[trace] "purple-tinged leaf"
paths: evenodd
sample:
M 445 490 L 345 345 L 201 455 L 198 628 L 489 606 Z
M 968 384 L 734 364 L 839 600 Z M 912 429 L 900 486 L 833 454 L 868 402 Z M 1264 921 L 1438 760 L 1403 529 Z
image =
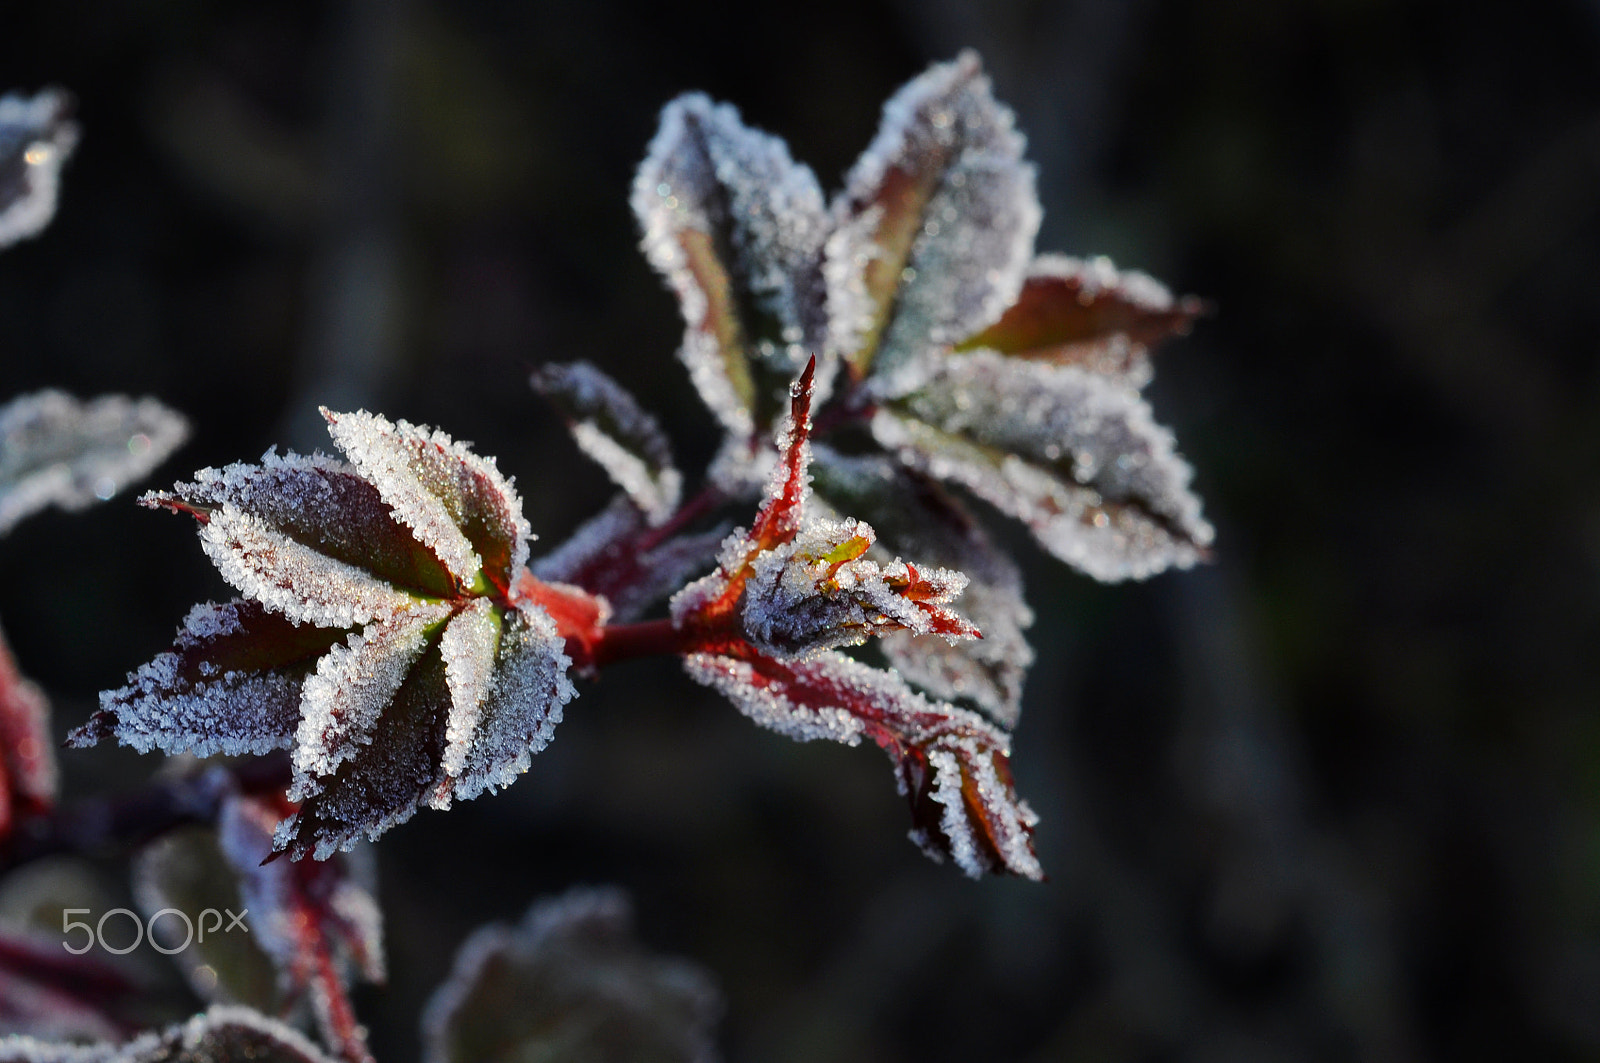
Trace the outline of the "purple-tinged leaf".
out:
M 363 412 L 340 415 L 324 409 L 332 438 L 364 478 L 374 485 L 399 521 L 410 528 L 418 540 L 431 549 L 463 587 L 485 592 L 479 574 L 503 594 L 527 560 L 529 529 L 513 486 L 498 471 L 492 461 L 473 454 L 465 444 L 452 441 L 445 433 Z
M 560 720 L 562 707 L 576 693 L 565 673 L 571 664 L 554 624 L 542 609 L 530 603 L 502 611 L 488 683 L 457 682 L 464 697 L 474 690 L 483 698 L 476 706 L 455 703 L 449 673 L 453 663 L 458 673 L 483 669 L 482 661 L 465 661 L 462 655 L 487 653 L 491 645 L 481 632 L 444 639 L 444 632 L 428 627 L 428 642 L 362 740 L 349 742 L 326 774 L 298 773 L 291 796 L 302 801 L 301 810 L 278 827 L 276 846 L 297 859 L 310 852 L 320 860 L 351 846 L 363 835 L 372 838 L 409 819 L 422 804 L 441 809 L 510 784 L 529 766 L 532 756 L 544 748 Z
M 585 523 L 558 549 L 533 563 L 532 573 L 542 581 L 574 585 L 605 599 L 612 609 L 611 619 L 620 622 L 634 620 L 656 603 L 714 564 L 719 545 L 731 529 L 726 523 L 708 532 L 661 539 L 645 522 L 642 513 L 625 495 L 617 495 L 606 509 Z
M 648 1060 L 660 1063 L 714 1063 L 714 1026 L 722 1011 L 721 998 L 711 977 L 696 965 L 647 953 L 633 938 L 631 908 L 625 896 L 615 889 L 581 889 L 535 904 L 517 927 L 494 924 L 480 928 L 460 947 L 450 977 L 435 991 L 422 1016 L 424 1063 L 511 1063 L 539 1059 L 614 1061 Z
M 957 351 L 991 349 L 1012 356 L 1076 366 L 1118 378 L 1137 388 L 1149 381 L 1148 350 L 1170 336 L 1186 334 L 1196 318 L 1206 311 L 1204 302 L 1191 295 L 1176 300 L 1162 284 L 1140 271 L 1118 271 L 1106 257 L 1083 260 L 1060 255 L 1042 255 L 1033 262 L 1018 298 L 994 324 L 956 346 Z
M 268 452 L 263 464 L 204 471 L 195 481 L 149 499 L 151 504 L 189 513 L 201 523 L 201 540 L 224 574 L 256 600 L 196 609 L 175 647 L 130 677 L 130 686 L 102 695 L 102 709 L 71 737 L 80 746 L 114 736 L 143 750 L 243 753 L 290 747 L 295 771 L 289 795 L 302 806 L 277 832 L 279 848 L 323 858 L 408 819 L 423 802 L 439 808 L 510 783 L 548 739 L 572 693 L 562 635 L 537 602 L 512 593 L 524 575 L 527 529 L 516 494 L 493 466 L 443 434 L 359 413 L 329 416 L 331 433 L 356 464 Z
M 0 536 L 24 517 L 51 504 L 73 511 L 110 497 L 154 468 L 186 439 L 189 427 L 181 416 L 150 398 L 134 400 L 123 396 L 104 396 L 85 402 L 58 391 L 48 390 L 21 396 L 0 408 Z
M 448 597 L 459 589 L 443 563 L 394 517 L 392 508 L 380 495 L 377 489 L 347 464 L 321 455 L 278 454 L 274 448 L 264 454 L 260 465 L 238 463 L 222 469 L 201 469 L 193 482 L 176 484 L 171 491 L 147 494 L 145 504 L 189 513 L 204 520 L 228 503 L 292 540 L 345 565 L 363 570 L 394 587 L 422 597 Z
M 293 1028 L 246 1007 L 215 1006 L 208 1011 L 161 1033 L 151 1032 L 121 1044 L 101 1043 L 88 1045 L 46 1042 L 29 1037 L 0 1037 L 0 1063 L 194 1063 L 248 1060 L 252 1063 L 336 1063 L 333 1059 Z
M 425 650 L 434 644 L 440 626 L 451 612 L 446 604 L 419 604 L 349 636 L 344 643 L 334 643 L 302 685 L 300 713 L 293 758 L 296 777 L 289 796 L 296 801 L 319 789 L 318 777 L 326 776 L 368 744 L 384 710 Z
M 879 745 L 894 762 L 899 789 L 910 803 L 913 821 L 911 836 L 934 859 L 949 857 L 971 877 L 1003 872 L 1035 879 L 1044 878 L 1032 846 L 1032 829 L 1038 818 L 1016 795 L 1009 771 L 1009 735 L 974 712 L 922 698 L 894 673 L 877 670 L 832 651 L 801 660 L 780 660 L 745 648 L 731 647 L 727 653 L 701 653 L 686 655 L 685 666 L 690 677 L 725 694 L 752 721 L 800 741 L 827 739 L 855 746 L 864 736 Z
M 69 737 L 69 744 L 83 748 L 111 736 L 143 753 L 158 748 L 168 753 L 190 752 L 198 756 L 259 754 L 292 747 L 299 724 L 302 685 L 321 657 L 345 636 L 341 629 L 299 625 L 253 601 L 235 600 L 228 603 L 198 605 L 189 613 L 172 649 L 130 673 L 127 687 L 100 693 L 100 709 Z
M 885 105 L 880 131 L 847 176 L 845 189 L 833 205 L 835 227 L 826 244 L 825 261 L 831 348 L 841 352 L 856 377 L 895 375 L 907 361 L 927 348 L 952 345 L 996 321 L 1020 290 L 1042 214 L 1035 192 L 1033 167 L 1022 160 L 1025 139 L 1014 130 L 1012 113 L 995 101 L 975 53 L 965 52 L 953 62 L 935 65 L 898 91 Z
M 654 526 L 662 523 L 678 508 L 683 480 L 673 461 L 670 445 L 655 418 L 642 410 L 631 394 L 588 362 L 550 364 L 533 373 L 532 386 L 561 409 L 580 448 L 601 466 Z
M 1171 432 L 1155 424 L 1149 407 L 1137 392 L 1113 379 L 1075 367 L 1016 360 L 990 350 L 925 357 L 930 368 L 922 387 L 893 404 L 880 407 L 871 424 L 875 439 L 915 470 L 961 485 L 1008 514 L 1024 521 L 1049 552 L 1096 578 L 1107 581 L 1146 577 L 1170 567 L 1187 567 L 1202 559 L 1214 534 L 1189 486 L 1192 470 L 1176 453 Z
M 663 110 L 660 127 L 634 180 L 631 203 L 642 228 L 644 254 L 675 292 L 687 327 L 680 355 L 704 401 L 731 435 L 744 438 L 764 422 L 768 400 L 763 392 L 776 378 L 786 382 L 803 361 L 802 345 L 820 337 L 820 252 L 829 225 L 821 191 L 809 168 L 793 163 L 782 140 L 744 127 L 735 109 L 694 93 L 674 100 Z
M 9 836 L 15 817 L 47 810 L 55 801 L 58 779 L 49 724 L 49 703 L 41 689 L 22 675 L 17 667 L 3 633 L 0 631 L 0 841 Z
M 984 634 L 981 640 L 954 641 L 908 631 L 884 633 L 878 644 L 892 665 L 909 682 L 936 699 L 972 705 L 1006 729 L 1016 726 L 1023 683 L 1034 656 L 1022 632 L 1033 622 L 1033 614 L 1023 599 L 1021 575 L 1012 559 L 991 541 L 976 520 L 940 485 L 881 456 L 846 457 L 820 445 L 814 451 L 814 502 L 859 515 L 877 529 L 879 541 L 873 552 L 886 562 L 895 552 L 961 572 L 970 579 L 961 597 L 961 613 Z
M 70 96 L 60 89 L 46 89 L 29 98 L 11 92 L 0 98 L 0 249 L 37 234 L 47 226 L 56 210 L 61 166 L 71 154 L 78 140 L 78 127 L 69 118 L 73 106 Z

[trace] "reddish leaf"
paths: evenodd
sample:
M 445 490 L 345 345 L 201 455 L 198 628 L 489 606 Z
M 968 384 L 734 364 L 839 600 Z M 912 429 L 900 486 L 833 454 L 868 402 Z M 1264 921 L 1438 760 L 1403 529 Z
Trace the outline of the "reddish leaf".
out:
M 1167 289 L 1148 275 L 1134 271 L 1119 271 L 1106 259 L 1082 260 L 1048 254 L 1035 260 L 1018 298 L 993 325 L 959 344 L 957 350 L 993 349 L 1009 355 L 1080 366 L 1108 374 L 1129 377 L 1142 384 L 1149 371 L 1144 362 L 1146 349 L 1171 336 L 1186 334 L 1195 319 L 1205 311 L 1205 303 L 1191 295 L 1175 300 Z
M 74 955 L 62 950 L 60 941 L 0 933 L 0 1030 L 27 1033 L 37 1037 L 112 1037 L 123 1031 L 123 1020 L 117 1017 L 134 998 L 138 989 L 126 976 L 93 955 Z
M 832 651 L 802 660 L 779 660 L 746 647 L 730 646 L 722 653 L 691 654 L 684 660 L 689 676 L 720 691 L 756 723 L 802 741 L 825 738 L 855 746 L 863 736 L 878 744 L 894 762 L 899 788 L 909 801 L 913 819 L 912 838 L 936 860 L 950 856 L 967 874 L 1006 873 L 1037 879 L 1044 877 L 1032 846 L 1032 829 L 1038 818 L 1016 795 L 1009 771 L 1009 735 L 975 713 L 921 697 L 893 673 L 876 670 Z

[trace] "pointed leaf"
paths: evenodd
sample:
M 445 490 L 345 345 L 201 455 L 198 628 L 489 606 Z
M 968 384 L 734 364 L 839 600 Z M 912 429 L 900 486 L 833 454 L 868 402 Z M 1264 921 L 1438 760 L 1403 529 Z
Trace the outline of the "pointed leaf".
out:
M 878 135 L 847 176 L 845 191 L 833 204 L 835 227 L 825 250 L 831 346 L 843 354 L 857 378 L 892 373 L 926 347 L 952 344 L 993 323 L 1018 295 L 1042 214 L 1034 190 L 1034 169 L 1022 160 L 1025 139 L 1013 129 L 1012 113 L 995 101 L 975 53 L 965 52 L 954 62 L 934 65 L 887 101 Z
M 913 469 L 956 483 L 1025 523 L 1054 555 L 1101 580 L 1142 578 L 1171 567 L 1188 567 L 1201 559 L 1214 534 L 1189 486 L 1192 470 L 1175 452 L 1172 433 L 1154 423 L 1149 406 L 1132 389 L 1081 368 L 1017 361 L 992 351 L 928 359 L 934 368 L 922 388 L 892 406 L 880 407 L 871 424 L 875 438 Z
M 465 444 L 453 441 L 445 433 L 360 411 L 342 415 L 324 409 L 332 438 L 366 480 L 372 483 L 400 521 L 412 529 L 417 539 L 434 552 L 464 588 L 478 586 L 480 569 L 494 587 L 504 591 L 527 560 L 529 530 L 516 492 L 491 461 L 473 454 Z
M 7 533 L 18 520 L 50 504 L 74 511 L 108 498 L 161 463 L 188 435 L 187 421 L 151 398 L 135 400 L 113 395 L 82 402 L 62 392 L 49 390 L 18 397 L 0 409 L 0 535 Z
M 972 705 L 1006 729 L 1016 726 L 1023 683 L 1034 656 L 1022 632 L 1032 624 L 1033 614 L 1023 599 L 1021 575 L 1012 559 L 994 543 L 960 503 L 937 484 L 881 456 L 847 457 L 818 445 L 813 466 L 815 499 L 835 510 L 854 513 L 871 522 L 880 540 L 874 552 L 885 562 L 895 553 L 961 572 L 970 579 L 960 599 L 961 613 L 984 634 L 981 640 L 954 641 L 907 631 L 884 633 L 878 644 L 892 665 L 907 681 L 937 699 Z
M 72 152 L 78 140 L 78 127 L 68 119 L 73 105 L 69 95 L 58 89 L 45 89 L 31 98 L 9 93 L 0 98 L 0 249 L 43 231 L 55 213 L 61 167 Z
M 971 877 L 1003 872 L 1040 880 L 1044 876 L 1033 850 L 1032 829 L 1038 818 L 1016 795 L 1009 772 L 1009 735 L 973 712 L 922 698 L 892 672 L 879 671 L 832 651 L 802 660 L 780 660 L 749 650 L 732 650 L 727 654 L 695 653 L 685 657 L 685 669 L 694 680 L 720 691 L 754 722 L 800 741 L 827 739 L 854 746 L 865 736 L 880 746 L 894 763 L 900 792 L 908 798 L 913 816 L 912 838 L 936 860 L 949 856 Z
M 660 525 L 678 507 L 683 479 L 673 462 L 670 446 L 656 419 L 643 411 L 628 391 L 586 361 L 564 365 L 549 363 L 532 376 L 533 387 L 562 410 L 581 449 L 603 467 L 653 525 Z
M 821 290 L 818 256 L 829 225 L 819 186 L 809 169 L 792 162 L 783 141 L 743 126 L 735 109 L 693 93 L 673 101 L 663 110 L 660 127 L 635 178 L 631 203 L 642 228 L 645 256 L 676 293 L 687 328 L 680 355 L 704 401 L 731 434 L 742 438 L 767 419 L 765 388 L 774 382 L 760 363 L 773 365 L 778 380 L 787 381 L 802 360 L 798 345 L 816 336 Z
M 437 641 L 439 625 L 449 616 L 449 606 L 441 604 L 420 604 L 332 645 L 303 684 L 294 754 L 295 782 L 289 793 L 295 801 L 319 788 L 315 777 L 327 775 L 369 743 L 385 709 L 424 652 Z
M 633 938 L 631 908 L 625 896 L 615 889 L 574 889 L 561 897 L 536 903 L 518 927 L 491 925 L 479 929 L 460 948 L 451 974 L 430 999 L 422 1018 L 425 1063 L 514 1063 L 531 1060 L 649 1060 L 664 1063 L 712 1063 L 716 1058 L 712 1029 L 723 1008 L 712 978 L 693 963 L 648 954 Z
M 205 603 L 190 611 L 173 647 L 128 676 L 128 686 L 100 694 L 100 709 L 69 737 L 69 744 L 83 748 L 111 736 L 143 753 L 158 748 L 168 753 L 190 752 L 198 756 L 258 754 L 292 746 L 298 726 L 302 685 L 321 657 L 345 636 L 340 629 L 296 624 L 253 601 L 237 600 L 222 604 Z
M 345 463 L 322 456 L 279 455 L 274 448 L 263 455 L 261 465 L 238 463 L 220 470 L 209 468 L 197 472 L 194 482 L 176 484 L 170 492 L 151 492 L 144 503 L 190 513 L 203 520 L 229 504 L 306 548 L 348 566 L 362 570 L 400 590 L 422 597 L 445 597 L 457 592 L 456 582 L 442 562 L 397 519 L 376 488 Z
M 1140 271 L 1118 271 L 1107 258 L 1084 260 L 1059 255 L 1042 255 L 1033 262 L 1018 298 L 993 325 L 957 346 L 957 350 L 992 349 L 1010 355 L 1083 368 L 1122 379 L 1137 388 L 1149 380 L 1148 349 L 1170 336 L 1186 334 L 1195 319 L 1205 311 L 1204 303 L 1192 295 L 1176 300 L 1163 285 Z

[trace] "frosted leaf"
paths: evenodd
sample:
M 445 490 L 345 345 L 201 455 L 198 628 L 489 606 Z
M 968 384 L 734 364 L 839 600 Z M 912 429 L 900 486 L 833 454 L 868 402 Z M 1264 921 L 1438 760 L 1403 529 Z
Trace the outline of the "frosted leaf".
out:
M 714 104 L 702 94 L 688 94 L 668 104 L 633 185 L 631 201 L 642 230 L 644 254 L 676 294 L 687 328 L 679 354 L 706 404 L 731 434 L 742 438 L 767 421 L 772 387 L 787 381 L 803 360 L 801 345 L 820 338 L 820 252 L 829 224 L 820 189 L 810 169 L 794 163 L 781 140 L 745 127 L 732 106 Z
M 418 604 L 333 644 L 301 686 L 300 715 L 293 755 L 295 779 L 289 795 L 296 801 L 319 790 L 318 778 L 329 774 L 369 742 L 383 712 L 422 655 L 437 639 L 437 626 L 450 614 L 447 604 Z
M 85 402 L 59 391 L 49 390 L 23 395 L 0 408 L 0 534 L 4 534 L 23 517 L 52 504 L 73 511 L 110 497 L 157 466 L 188 437 L 188 425 L 181 416 L 152 399 L 104 396 Z
M 72 153 L 78 140 L 78 126 L 68 119 L 73 105 L 70 96 L 60 89 L 46 89 L 29 98 L 11 92 L 0 98 L 0 249 L 37 234 L 47 226 L 56 210 L 61 166 Z
M 951 345 L 996 321 L 1020 290 L 1042 214 L 1034 188 L 1034 169 L 1022 160 L 1026 140 L 1014 130 L 1012 113 L 995 101 L 976 55 L 967 51 L 951 63 L 937 64 L 899 90 L 885 105 L 879 133 L 848 174 L 845 189 L 833 204 L 834 226 L 825 251 L 831 349 L 841 352 L 858 378 L 894 374 L 926 347 Z
M 505 612 L 492 680 L 470 737 L 465 740 L 461 772 L 454 777 L 448 794 L 435 798 L 436 806 L 447 807 L 451 798 L 466 800 L 511 784 L 531 764 L 531 758 L 549 743 L 566 703 L 577 694 L 566 672 L 572 663 L 564 651 L 564 641 L 549 617 L 541 609 L 528 607 Z
M 663 522 L 678 508 L 683 478 L 673 462 L 670 446 L 656 419 L 641 409 L 630 393 L 586 361 L 566 365 L 552 364 L 544 366 L 532 376 L 533 387 L 563 410 L 579 447 L 602 467 L 654 526 Z
M 49 704 L 42 690 L 19 672 L 3 635 L 0 631 L 0 842 L 9 836 L 15 816 L 46 810 L 53 804 L 59 785 L 49 721 Z
M 69 744 L 83 748 L 111 736 L 143 753 L 157 748 L 168 753 L 190 752 L 198 756 L 259 754 L 293 745 L 298 725 L 302 683 L 321 657 L 344 636 L 343 630 L 295 624 L 254 601 L 236 600 L 223 604 L 201 604 L 190 611 L 172 649 L 128 675 L 128 686 L 100 693 L 100 709 L 69 737 Z
M 958 484 L 1025 523 L 1052 554 L 1100 580 L 1143 578 L 1170 567 L 1187 567 L 1201 559 L 1214 534 L 1189 486 L 1193 470 L 1176 454 L 1172 433 L 1154 423 L 1148 404 L 1133 390 L 1112 379 L 1078 368 L 1012 359 L 991 350 L 927 358 L 931 368 L 924 386 L 892 406 L 880 407 L 871 424 L 875 439 L 914 469 Z
M 612 619 L 621 623 L 635 619 L 656 603 L 714 564 L 718 546 L 730 530 L 728 524 L 704 533 L 662 539 L 644 524 L 643 515 L 625 495 L 617 495 L 605 509 L 581 526 L 568 540 L 550 554 L 533 562 L 532 573 L 542 581 L 571 584 L 608 601 Z
M 441 561 L 402 524 L 377 489 L 346 463 L 320 455 L 280 454 L 269 448 L 259 465 L 237 463 L 221 469 L 207 468 L 196 473 L 194 482 L 178 482 L 170 492 L 151 492 L 142 500 L 147 505 L 185 512 L 204 520 L 228 504 L 307 548 L 418 597 L 445 598 L 457 592 L 457 582 Z
M 497 611 L 487 599 L 476 599 L 452 618 L 441 636 L 440 651 L 446 665 L 446 680 L 450 695 L 450 707 L 446 733 L 446 746 L 440 768 L 450 777 L 458 777 L 463 773 L 471 743 L 478 729 L 484 703 L 488 697 L 500 641 L 501 621 Z
M 890 662 L 908 682 L 938 699 L 972 705 L 1008 730 L 1017 722 L 1024 679 L 1035 655 L 1022 634 L 1032 624 L 1033 614 L 1023 599 L 1021 575 L 1012 559 L 991 541 L 976 520 L 939 485 L 881 456 L 846 457 L 822 446 L 815 447 L 813 506 L 854 513 L 872 523 L 880 543 L 868 554 L 886 562 L 894 552 L 961 572 L 970 579 L 960 599 L 961 613 L 984 634 L 982 639 L 959 641 L 908 632 L 885 632 L 878 644 Z
M 648 1060 L 664 1063 L 714 1063 L 714 1026 L 724 1007 L 714 981 L 701 967 L 684 960 L 658 957 L 642 948 L 633 937 L 631 904 L 617 889 L 575 889 L 557 898 L 537 902 L 515 928 L 495 923 L 476 930 L 459 949 L 451 973 L 430 998 L 422 1017 L 423 1063 L 514 1063 L 533 1059 Z
M 1143 387 L 1151 376 L 1147 350 L 1169 336 L 1186 334 L 1195 319 L 1206 310 L 1203 301 L 1191 296 L 1176 300 L 1162 284 L 1140 271 L 1118 271 L 1107 258 L 1080 259 L 1059 255 L 1042 255 L 1033 262 L 1017 299 L 993 325 L 960 344 L 956 350 L 992 349 L 1014 356 L 1083 368 L 1117 378 L 1133 388 Z
M 267 521 L 227 503 L 209 514 L 199 531 L 202 548 L 226 581 L 241 593 L 296 622 L 325 627 L 348 627 L 395 616 L 419 604 L 417 599 L 356 566 L 338 560 L 275 529 Z
M 963 574 L 942 568 L 920 570 L 897 559 L 885 566 L 864 555 L 875 543 L 874 529 L 852 518 L 838 521 L 814 518 L 789 542 L 758 553 L 751 565 L 742 600 L 743 633 L 756 647 L 781 656 L 860 644 L 872 636 L 902 630 L 920 634 L 937 634 L 951 642 L 978 637 L 978 631 L 946 607 L 968 584 Z
M 892 672 L 880 671 L 831 651 L 801 660 L 781 660 L 743 649 L 734 655 L 702 653 L 685 656 L 685 668 L 690 677 L 725 694 L 752 721 L 800 741 L 828 739 L 856 746 L 864 736 L 881 746 L 895 765 L 899 790 L 910 802 L 913 821 L 912 838 L 936 860 L 950 855 L 966 874 L 1007 873 L 1035 879 L 1044 877 L 1032 847 L 1032 829 L 1038 817 L 1016 796 L 1009 772 L 1009 735 L 974 712 L 924 698 Z
M 250 1060 L 254 1063 L 337 1063 L 304 1036 L 280 1021 L 245 1007 L 220 1005 L 164 1032 L 149 1032 L 121 1044 L 104 1043 L 87 1045 L 43 1042 L 29 1037 L 0 1037 L 0 1063 L 202 1063 L 208 1061 Z
M 244 1004 L 274 1014 L 289 1003 L 280 996 L 278 970 L 267 952 L 257 916 L 258 898 L 242 899 L 240 876 L 219 845 L 218 831 L 210 826 L 191 826 L 163 834 L 138 852 L 131 863 L 132 896 L 149 924 L 152 939 L 171 954 L 197 997 L 208 1002 Z M 224 933 L 225 921 L 214 927 L 208 917 L 201 928 L 194 922 L 205 910 L 247 912 L 244 926 Z M 169 914 L 154 918 L 166 908 L 190 915 L 190 923 Z M 266 849 L 256 854 L 254 862 L 258 865 Z
M 898 559 L 884 566 L 863 556 L 876 539 L 872 528 L 858 521 L 820 519 L 808 513 L 812 382 L 813 360 L 792 387 L 791 410 L 778 432 L 779 458 L 770 475 L 765 498 L 749 531 L 736 531 L 722 543 L 716 571 L 687 586 L 672 599 L 671 614 L 676 628 L 699 632 L 705 642 L 733 636 L 780 655 L 805 654 L 832 647 L 858 644 L 874 634 L 904 629 L 956 639 L 977 638 L 978 631 L 947 607 L 967 583 L 960 573 L 937 568 L 922 572 Z
M 297 775 L 295 796 L 305 796 L 300 810 L 276 829 L 275 848 L 297 858 L 311 852 L 319 861 L 351 847 L 360 836 L 372 838 L 410 818 L 423 803 L 441 808 L 511 783 L 549 741 L 565 703 L 576 694 L 565 672 L 571 663 L 553 623 L 539 607 L 527 604 L 504 611 L 494 669 L 474 720 L 470 712 L 456 712 L 441 638 L 433 635 L 361 741 L 347 741 L 340 748 L 343 755 L 326 775 Z M 460 763 L 459 775 L 444 764 L 448 750 L 452 765 Z
M 491 585 L 504 590 L 527 561 L 529 530 L 516 492 L 491 461 L 473 454 L 465 444 L 452 441 L 445 433 L 360 411 L 352 414 L 337 414 L 324 409 L 332 438 L 364 478 L 372 483 L 400 521 L 412 529 L 417 539 L 430 548 L 465 588 L 478 584 L 480 569 Z

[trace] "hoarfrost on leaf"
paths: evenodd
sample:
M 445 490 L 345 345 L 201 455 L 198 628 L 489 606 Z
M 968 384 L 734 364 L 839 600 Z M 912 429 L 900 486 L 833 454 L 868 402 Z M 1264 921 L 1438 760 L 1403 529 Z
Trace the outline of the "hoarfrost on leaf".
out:
M 1189 486 L 1193 471 L 1176 452 L 1171 432 L 1155 424 L 1149 406 L 1135 391 L 1116 380 L 1081 368 L 1012 359 L 993 351 L 924 356 L 930 368 L 920 388 L 877 411 L 871 427 L 878 442 L 915 470 L 960 484 L 1003 511 L 1026 522 L 1042 544 L 1056 556 L 1100 580 L 1143 578 L 1170 567 L 1188 567 L 1201 559 L 1214 534 Z
M 450 975 L 429 1000 L 421 1018 L 424 1063 L 509 1063 L 537 1059 L 651 1060 L 666 1063 L 714 1063 L 714 1027 L 724 1007 L 711 975 L 686 960 L 658 957 L 639 946 L 633 935 L 631 904 L 618 889 L 579 889 L 536 903 L 517 927 L 492 924 L 476 930 L 459 949 Z
M 876 670 L 831 650 L 805 659 L 777 659 L 746 648 L 725 653 L 696 653 L 684 658 L 689 677 L 724 694 L 752 721 L 800 741 L 828 739 L 855 746 L 865 736 L 880 746 L 894 762 L 899 789 L 911 805 L 914 841 L 936 860 L 949 856 L 971 877 L 1002 872 L 1040 880 L 1044 875 L 1033 850 L 1032 830 L 1038 818 L 1016 795 L 1009 771 L 1009 735 L 976 713 L 921 697 L 894 673 Z
M 820 444 L 814 449 L 814 504 L 820 510 L 849 511 L 871 522 L 880 540 L 869 554 L 886 563 L 895 552 L 961 572 L 969 580 L 961 598 L 961 613 L 984 634 L 982 639 L 955 641 L 909 631 L 884 633 L 878 644 L 892 664 L 909 683 L 938 699 L 973 705 L 1003 727 L 1014 728 L 1019 714 L 1023 682 L 1034 655 L 1023 634 L 1034 618 L 1023 597 L 1021 576 L 1014 561 L 992 542 L 974 517 L 942 486 L 880 455 L 844 456 Z
M 929 346 L 951 345 L 996 321 L 1020 290 L 1042 214 L 1034 187 L 1034 169 L 1022 159 L 1026 140 L 1014 129 L 1011 111 L 995 101 L 976 54 L 967 51 L 953 62 L 935 65 L 899 90 L 885 105 L 879 133 L 847 176 L 845 189 L 833 204 L 834 229 L 827 243 L 825 265 L 830 323 L 830 347 L 842 353 L 858 379 L 869 374 L 894 379 L 911 359 Z
M 683 478 L 674 464 L 670 446 L 656 419 L 641 409 L 631 394 L 588 362 L 552 364 L 543 367 L 532 376 L 533 387 L 564 411 L 577 444 L 588 456 L 599 463 L 653 525 L 660 525 L 678 506 Z
M 492 465 L 441 433 L 360 413 L 328 415 L 331 433 L 355 463 L 267 451 L 261 464 L 202 470 L 193 481 L 147 497 L 147 503 L 195 516 L 208 554 L 249 599 L 194 609 L 174 648 L 132 674 L 126 687 L 102 695 L 100 710 L 70 737 L 79 746 L 114 737 L 143 751 L 248 754 L 289 747 L 295 772 L 289 796 L 302 803 L 274 834 L 277 849 L 324 859 L 409 818 L 423 804 L 442 807 L 512 781 L 549 738 L 572 691 L 563 639 L 540 605 L 513 592 L 524 574 L 527 528 L 516 494 Z
M 60 89 L 45 89 L 29 98 L 12 92 L 0 97 L 0 249 L 42 232 L 54 216 L 58 195 L 60 169 L 75 148 L 79 134 L 77 125 L 70 120 L 72 97 Z
M 0 536 L 6 533 L 21 519 L 51 504 L 73 511 L 108 498 L 152 470 L 186 439 L 189 429 L 183 417 L 150 398 L 134 399 L 111 394 L 85 402 L 59 391 L 46 390 L 18 397 L 0 408 Z
M 801 344 L 819 346 L 821 292 L 820 255 L 829 225 L 820 188 L 809 168 L 793 163 L 782 140 L 745 127 L 733 106 L 717 105 L 701 94 L 687 94 L 668 104 L 634 182 L 631 203 L 641 226 L 645 256 L 675 292 L 687 327 L 680 354 L 700 395 L 729 433 L 742 439 L 764 423 L 772 387 L 788 380 L 802 363 Z

